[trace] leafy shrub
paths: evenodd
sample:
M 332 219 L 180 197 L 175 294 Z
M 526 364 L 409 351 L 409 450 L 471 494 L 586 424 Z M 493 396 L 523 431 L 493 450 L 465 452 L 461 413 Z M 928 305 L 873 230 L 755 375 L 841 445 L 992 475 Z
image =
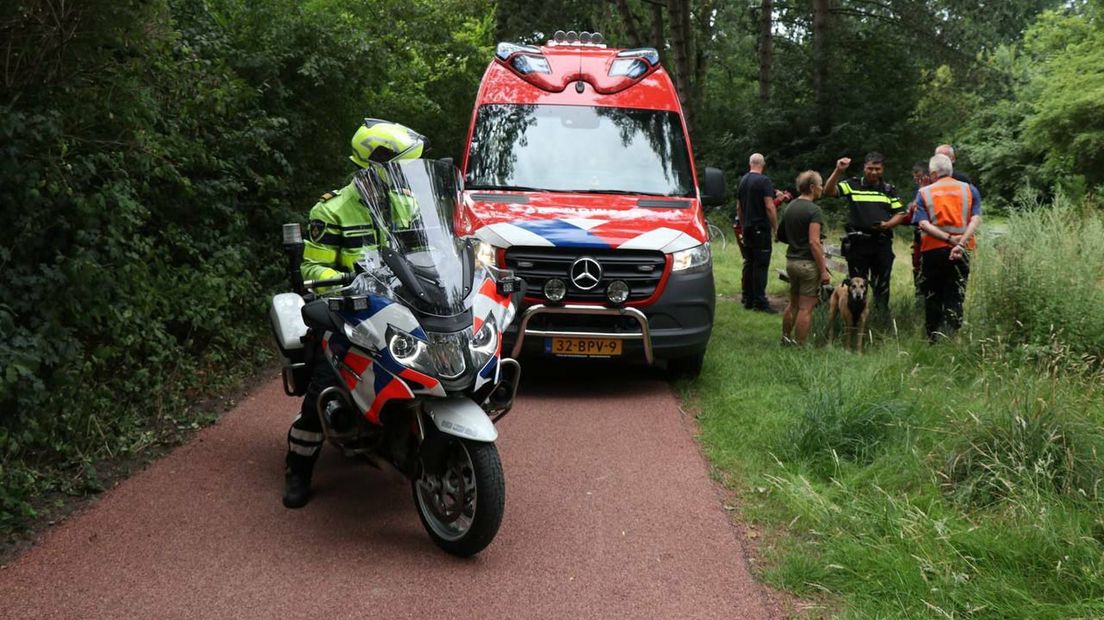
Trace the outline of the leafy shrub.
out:
M 321 0 L 307 4 L 293 0 L 90 0 L 62 13 L 47 0 L 17 0 L 0 8 L 0 35 L 8 60 L 0 97 L 0 216 L 8 233 L 0 241 L 0 532 L 30 517 L 29 498 L 46 489 L 78 493 L 96 487 L 94 462 L 140 449 L 150 428 L 174 427 L 197 396 L 267 362 L 266 294 L 285 284 L 279 261 L 279 223 L 303 219 L 317 195 L 342 183 L 349 135 L 364 116 L 382 116 L 410 124 L 447 145 L 434 153 L 445 155 L 461 143 L 481 70 L 490 57 L 486 5 L 468 1 Z

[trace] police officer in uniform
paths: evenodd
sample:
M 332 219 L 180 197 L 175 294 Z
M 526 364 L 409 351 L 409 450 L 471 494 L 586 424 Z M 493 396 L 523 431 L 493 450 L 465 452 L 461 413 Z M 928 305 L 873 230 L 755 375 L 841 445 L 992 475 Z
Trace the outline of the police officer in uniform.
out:
M 888 311 L 891 272 L 894 259 L 892 229 L 906 220 L 907 212 L 900 200 L 896 188 L 883 180 L 884 168 L 884 156 L 876 152 L 866 154 L 862 176 L 839 180 L 851 163 L 851 158 L 841 158 L 826 183 L 824 193 L 830 197 L 841 196 L 848 201 L 848 219 L 845 229 L 848 234 L 844 241 L 843 251 L 848 263 L 849 277 L 862 277 L 869 281 L 874 293 L 875 306 Z
M 330 279 L 354 270 L 354 266 L 365 252 L 377 249 L 379 233 L 368 209 L 361 204 L 356 187 L 351 182 L 344 187 L 325 193 L 309 212 L 308 237 L 305 241 L 301 271 L 304 280 Z M 292 424 L 287 437 L 288 446 L 283 504 L 289 508 L 300 508 L 309 501 L 312 471 L 324 440 L 316 402 L 320 393 L 337 382 L 336 376 L 320 355 L 316 355 L 310 382 L 299 413 Z M 370 163 L 420 158 L 427 144 L 426 138 L 404 126 L 378 119 L 366 119 L 353 137 L 351 161 L 361 168 L 369 167 Z

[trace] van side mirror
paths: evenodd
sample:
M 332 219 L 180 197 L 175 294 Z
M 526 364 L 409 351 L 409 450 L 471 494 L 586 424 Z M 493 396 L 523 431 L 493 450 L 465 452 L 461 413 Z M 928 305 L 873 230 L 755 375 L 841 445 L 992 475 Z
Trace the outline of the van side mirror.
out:
M 723 172 L 719 169 L 707 166 L 704 170 L 704 176 L 701 191 L 701 199 L 703 206 L 719 206 L 723 205 L 726 199 L 726 186 Z

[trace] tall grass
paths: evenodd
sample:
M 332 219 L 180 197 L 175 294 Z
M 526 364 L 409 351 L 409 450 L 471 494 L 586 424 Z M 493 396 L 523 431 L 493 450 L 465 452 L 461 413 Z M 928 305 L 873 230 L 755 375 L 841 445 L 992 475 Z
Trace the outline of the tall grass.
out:
M 893 320 L 874 328 L 873 345 L 861 356 L 823 345 L 823 307 L 814 322 L 817 346 L 803 350 L 778 347 L 779 318 L 742 310 L 738 302 L 740 260 L 736 250 L 715 254 L 719 299 L 714 337 L 701 378 L 685 388 L 698 405 L 704 449 L 741 498 L 742 516 L 765 531 L 763 579 L 796 593 L 815 605 L 806 615 L 855 618 L 1104 618 L 1104 379 L 1099 367 L 1102 327 L 1092 324 L 1104 317 L 1104 257 L 1092 244 L 1104 241 L 1101 214 L 1078 210 L 1060 201 L 1053 213 L 1034 210 L 1013 216 L 1002 235 L 984 237 L 974 261 L 968 296 L 968 329 L 960 338 L 930 347 L 921 336 L 922 310 L 914 305 L 907 251 L 899 243 L 893 283 Z
M 1055 354 L 1071 361 L 1101 363 L 1104 351 L 1104 213 L 1074 204 L 1059 195 L 1051 206 L 1026 205 L 1010 216 L 1004 232 L 979 246 L 967 295 L 966 316 L 971 332 L 982 338 L 989 338 L 1009 346 L 1018 347 L 1040 359 L 1052 358 Z

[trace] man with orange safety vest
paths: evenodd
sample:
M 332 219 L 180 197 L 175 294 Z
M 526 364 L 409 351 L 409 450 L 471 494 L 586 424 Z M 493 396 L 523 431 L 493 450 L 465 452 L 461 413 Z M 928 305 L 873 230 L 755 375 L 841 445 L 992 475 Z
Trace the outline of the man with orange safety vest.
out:
M 929 169 L 933 182 L 919 189 L 916 199 L 917 207 L 913 216 L 913 223 L 917 224 L 921 232 L 921 262 L 922 284 L 925 300 L 926 330 L 929 341 L 933 342 L 940 333 L 949 334 L 961 327 L 965 291 L 969 270 L 969 251 L 975 248 L 974 235 L 981 221 L 981 198 L 976 186 L 953 179 L 953 164 L 947 155 L 937 154 L 929 160 Z M 948 332 L 939 332 L 945 323 Z

